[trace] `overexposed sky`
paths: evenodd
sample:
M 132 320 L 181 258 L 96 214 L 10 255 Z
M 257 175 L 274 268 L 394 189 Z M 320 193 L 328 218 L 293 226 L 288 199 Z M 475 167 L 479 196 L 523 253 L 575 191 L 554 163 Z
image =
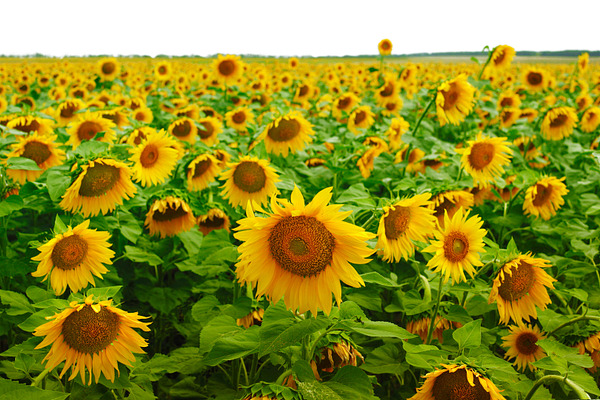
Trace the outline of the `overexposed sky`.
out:
M 385 37 L 393 42 L 393 54 L 456 51 L 481 51 L 484 46 L 507 44 L 518 50 L 600 50 L 600 34 L 597 29 L 600 1 L 596 0 L 519 0 L 488 1 L 484 0 L 365 0 L 361 1 L 315 0 L 294 1 L 278 0 L 196 0 L 145 0 L 4 0 L 2 4 L 3 21 L 0 25 L 0 55 L 25 55 L 39 53 L 50 56 L 121 55 L 170 55 L 256 54 L 274 56 L 331 56 L 377 54 L 377 43 Z

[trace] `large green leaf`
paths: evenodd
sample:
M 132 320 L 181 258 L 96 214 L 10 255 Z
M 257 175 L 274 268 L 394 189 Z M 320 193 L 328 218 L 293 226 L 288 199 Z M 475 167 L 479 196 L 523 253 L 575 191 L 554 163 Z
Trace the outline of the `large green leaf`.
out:
M 0 301 L 5 305 L 10 307 L 5 311 L 7 315 L 13 316 L 20 315 L 28 313 L 32 313 L 35 311 L 28 300 L 24 294 L 5 290 L 0 290 Z
M 278 323 L 273 323 L 261 328 L 260 335 L 259 357 L 269 353 L 278 351 L 291 345 L 300 343 L 303 338 L 326 327 L 329 322 L 327 319 L 312 318 L 293 323 L 290 325 L 288 321 L 284 320 Z
M 452 333 L 453 338 L 458 344 L 460 349 L 473 348 L 478 348 L 481 344 L 481 320 L 477 319 L 466 324 Z
M 139 248 L 131 246 L 125 246 L 125 256 L 132 261 L 142 263 L 147 263 L 152 266 L 155 266 L 163 264 L 163 260 L 160 257 L 153 253 L 150 253 Z
M 0 378 L 0 400 L 64 400 L 71 395 L 68 393 L 47 390 L 43 390 L 39 388 Z
M 260 328 L 257 326 L 251 326 L 250 328 L 232 335 L 227 335 L 216 340 L 210 351 L 203 360 L 206 365 L 212 366 L 217 365 L 223 362 L 243 357 L 257 352 L 259 345 L 259 332 Z

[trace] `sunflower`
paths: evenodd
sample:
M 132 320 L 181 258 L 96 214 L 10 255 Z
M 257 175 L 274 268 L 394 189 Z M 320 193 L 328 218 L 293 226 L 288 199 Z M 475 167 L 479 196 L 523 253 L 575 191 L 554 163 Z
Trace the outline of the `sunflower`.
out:
M 547 338 L 542 334 L 537 326 L 530 326 L 526 324 L 517 326 L 509 326 L 510 334 L 501 338 L 503 341 L 502 346 L 508 349 L 505 355 L 505 359 L 515 359 L 513 365 L 517 365 L 519 370 L 523 371 L 527 368 L 534 372 L 537 368 L 530 363 L 547 356 L 545 352 L 541 347 L 536 344 L 538 340 Z
M 305 145 L 313 140 L 311 137 L 314 133 L 312 126 L 298 111 L 293 111 L 283 116 L 268 124 L 256 141 L 264 140 L 267 152 L 287 157 L 289 151 L 295 152 L 304 149 Z
M 115 108 L 107 110 L 103 110 L 99 111 L 101 117 L 110 121 L 114 123 L 118 128 L 122 128 L 128 125 L 129 123 L 128 117 L 125 110 L 121 107 L 117 107 L 119 108 Z
M 457 125 L 473 110 L 475 89 L 471 84 L 467 82 L 467 75 L 461 74 L 453 79 L 443 83 L 437 88 L 436 103 L 437 114 L 441 127 L 449 123 Z
M 425 382 L 409 400 L 460 400 L 475 399 L 506 400 L 494 383 L 475 370 L 470 368 L 465 365 L 450 365 L 440 364 L 445 368 L 440 370 L 436 370 L 425 375 Z
M 413 320 L 408 322 L 406 326 L 406 330 L 411 333 L 418 335 L 424 343 L 427 339 L 428 333 L 431 322 L 431 317 L 424 317 L 419 319 Z M 435 321 L 435 327 L 432 336 L 433 339 L 437 339 L 440 344 L 444 343 L 443 342 L 443 335 L 444 331 L 455 328 L 459 324 L 450 321 L 444 318 L 437 314 Z
M 248 124 L 253 124 L 255 120 L 254 114 L 252 112 L 248 107 L 240 107 L 226 113 L 225 118 L 228 126 L 234 129 L 239 132 L 246 132 Z
M 503 265 L 494 280 L 488 303 L 497 302 L 500 322 L 507 325 L 511 319 L 519 325 L 523 320 L 530 322 L 532 318 L 537 318 L 536 306 L 543 310 L 551 303 L 546 288 L 555 289 L 552 284 L 555 280 L 542 269 L 550 267 L 549 261 L 539 258 L 534 258 L 529 254 L 521 255 Z
M 433 232 L 437 240 L 432 240 L 430 245 L 421 251 L 426 252 L 435 253 L 433 257 L 428 262 L 427 266 L 435 272 L 440 272 L 444 277 L 445 284 L 451 276 L 454 283 L 466 282 L 465 271 L 473 278 L 475 270 L 473 266 L 480 266 L 484 264 L 480 261 L 480 254 L 483 250 L 484 243 L 483 239 L 487 232 L 485 229 L 481 229 L 483 222 L 480 217 L 476 215 L 467 219 L 469 212 L 464 213 L 461 207 L 451 219 L 446 212 L 444 227 Z
M 163 60 L 155 64 L 154 71 L 154 76 L 157 80 L 162 81 L 164 81 L 169 80 L 173 72 L 172 70 L 172 66 L 170 62 L 165 60 Z
M 509 143 L 506 137 L 483 137 L 480 131 L 475 140 L 468 141 L 469 147 L 465 149 L 455 150 L 462 155 L 461 160 L 461 165 L 465 170 L 473 179 L 475 186 L 486 187 L 495 181 L 496 177 L 501 176 L 504 172 L 504 166 L 508 165 L 512 156 L 512 150 L 508 147 Z
M 586 92 L 584 92 L 577 96 L 578 97 L 574 100 L 577 106 L 577 112 L 581 112 L 593 104 L 593 100 L 591 96 Z
M 41 135 L 53 135 L 53 124 L 51 120 L 38 117 L 30 116 L 23 116 L 12 119 L 5 124 L 7 128 L 16 130 L 29 134 L 36 132 Z
M 123 205 L 123 199 L 128 200 L 134 196 L 136 189 L 131 180 L 131 171 L 126 164 L 109 158 L 98 158 L 82 166 L 82 171 L 66 191 L 60 203 L 63 210 L 74 213 L 81 212 L 84 217 L 95 216 L 100 213 L 104 215 L 114 210 L 117 205 Z
M 141 144 L 143 140 L 144 140 L 150 135 L 156 133 L 156 129 L 149 126 L 143 126 L 133 130 L 130 134 L 120 140 L 135 147 Z
M 243 71 L 243 64 L 239 56 L 229 55 L 224 56 L 219 54 L 217 60 L 214 60 L 213 65 L 214 73 L 218 80 L 226 84 L 231 84 L 237 82 L 238 78 L 242 77 Z
M 189 191 L 201 191 L 208 187 L 211 182 L 215 181 L 221 171 L 221 167 L 218 160 L 213 156 L 209 154 L 201 154 L 194 159 L 187 167 L 187 185 Z
M 364 363 L 364 358 L 355 346 L 347 340 L 341 337 L 337 338 L 332 338 L 332 341 L 315 353 L 315 359 L 311 360 L 310 364 L 316 379 L 321 380 L 320 375 L 324 372 L 331 373 L 347 365 L 356 366 Z
M 364 281 L 349 263 L 365 264 L 373 251 L 367 247 L 366 241 L 375 236 L 361 228 L 344 221 L 351 212 L 339 212 L 340 205 L 326 205 L 332 198 L 331 187 L 320 191 L 307 206 L 299 189 L 295 187 L 292 193 L 290 202 L 272 197 L 271 204 L 272 213 L 265 218 L 255 217 L 251 207 L 247 208 L 247 218 L 240 220 L 235 237 L 243 242 L 238 248 L 240 254 L 236 269 L 238 280 L 242 283 L 248 283 L 257 288 L 257 298 L 265 295 L 274 304 L 283 297 L 287 308 L 303 313 L 310 310 L 316 318 L 318 307 L 329 315 L 332 305 L 332 292 L 339 306 L 341 302 L 341 291 L 340 280 L 353 287 L 364 286 Z
M 589 66 L 589 53 L 585 52 L 578 56 L 577 65 L 577 67 L 579 72 L 584 72 L 586 71 L 588 66 Z
M 17 137 L 17 142 L 12 145 L 12 152 L 7 155 L 8 159 L 15 157 L 21 157 L 31 159 L 36 163 L 40 170 L 36 170 L 6 169 L 7 175 L 22 185 L 28 181 L 34 181 L 38 179 L 43 172 L 49 168 L 62 164 L 65 157 L 65 152 L 59 148 L 56 142 L 57 136 L 49 136 L 41 135 L 37 133 L 27 136 L 21 136 Z
M 549 110 L 546 114 L 541 125 L 541 131 L 544 137 L 549 140 L 559 140 L 571 135 L 575 126 L 578 121 L 577 115 L 575 111 L 572 107 L 556 107 Z
M 544 90 L 548 85 L 549 78 L 545 70 L 533 67 L 530 67 L 525 70 L 522 77 L 522 80 L 525 85 L 530 91 L 535 92 Z
M 521 100 L 518 94 L 511 91 L 507 91 L 500 94 L 499 99 L 498 97 L 497 107 L 499 110 L 503 108 L 511 108 L 509 107 L 518 108 L 521 104 Z
M 82 100 L 78 99 L 69 99 L 59 104 L 54 115 L 60 127 L 61 126 L 67 126 L 71 122 L 78 118 L 78 112 L 86 108 L 86 104 Z
M 148 228 L 151 236 L 159 234 L 161 238 L 169 237 L 191 229 L 195 226 L 196 220 L 188 204 L 181 198 L 173 196 L 167 196 L 163 199 L 159 199 L 155 200 L 147 214 L 145 219 L 144 226 Z
M 236 320 L 237 326 L 243 326 L 246 330 L 251 326 L 261 326 L 264 314 L 264 309 L 259 308 L 253 310 L 245 316 Z
M 390 150 L 398 150 L 403 143 L 401 139 L 402 135 L 408 131 L 410 127 L 409 123 L 401 117 L 397 117 L 392 119 L 389 129 L 385 133 L 388 139 Z
M 197 219 L 197 224 L 200 231 L 205 235 L 207 235 L 214 230 L 224 229 L 229 232 L 230 228 L 230 219 L 222 210 L 215 208 L 209 210 L 207 214 L 199 216 Z
M 399 262 L 402 257 L 406 260 L 413 256 L 415 247 L 412 241 L 426 241 L 427 236 L 435 229 L 435 218 L 433 215 L 433 209 L 429 206 L 433 204 L 430 200 L 431 193 L 424 193 L 413 197 L 404 199 L 388 207 L 383 207 L 383 215 L 380 220 L 377 234 L 378 238 L 376 249 L 383 249 L 383 261 Z
M 236 163 L 227 163 L 228 169 L 222 173 L 220 179 L 226 182 L 221 186 L 223 190 L 221 193 L 223 197 L 229 200 L 230 204 L 234 207 L 241 205 L 244 207 L 251 201 L 258 203 L 262 205 L 268 201 L 268 197 L 275 195 L 278 191 L 274 183 L 279 182 L 278 175 L 274 169 L 270 167 L 268 161 L 249 156 L 244 156 Z
M 460 191 L 452 190 L 439 193 L 432 199 L 434 212 L 434 216 L 438 219 L 438 224 L 442 227 L 444 227 L 444 218 L 446 212 L 451 219 L 461 206 L 466 211 L 470 209 L 474 204 L 474 198 L 472 193 L 465 191 Z
M 198 129 L 195 124 L 194 120 L 187 117 L 183 117 L 174 121 L 169 125 L 168 129 L 168 133 L 174 137 L 178 139 L 192 144 L 195 142 Z
M 389 101 L 394 99 L 398 97 L 399 86 L 396 83 L 396 76 L 387 76 L 384 78 L 384 82 L 382 86 L 375 90 L 375 99 L 378 105 L 382 106 Z
M 332 109 L 332 113 L 333 117 L 339 120 L 343 118 L 345 113 L 349 115 L 352 110 L 361 102 L 357 95 L 351 92 L 346 92 L 341 95 L 334 100 Z
M 516 53 L 514 49 L 510 46 L 506 45 L 500 45 L 493 49 L 490 61 L 490 65 L 497 69 L 503 69 L 508 67 L 511 63 Z
M 374 121 L 375 114 L 371 110 L 370 106 L 360 106 L 353 110 L 348 119 L 348 129 L 357 136 L 360 132 L 359 129 L 367 129 L 373 125 Z
M 600 124 L 600 107 L 594 106 L 586 110 L 583 115 L 581 119 L 580 125 L 582 131 L 588 133 L 592 132 L 596 130 Z
M 588 371 L 593 374 L 595 373 L 598 367 L 600 367 L 600 332 L 596 332 L 575 344 L 580 354 L 588 353 L 593 360 L 594 364 L 591 368 L 588 368 Z
M 223 129 L 223 125 L 219 119 L 215 117 L 206 117 L 198 119 L 198 126 L 197 133 L 201 141 L 208 146 L 212 146 L 219 143 L 218 135 L 222 133 Z
M 381 115 L 386 116 L 393 116 L 398 115 L 403 106 L 403 102 L 399 95 L 387 100 L 382 104 L 382 108 Z
M 120 71 L 120 64 L 114 56 L 109 58 L 104 58 L 98 61 L 97 66 L 98 75 L 99 75 L 102 81 L 111 81 L 115 79 L 119 75 Z
M 178 152 L 174 147 L 176 143 L 175 139 L 167 135 L 163 129 L 158 132 L 149 134 L 141 143 L 141 144 L 130 150 L 132 155 L 129 159 L 133 164 L 132 171 L 134 180 L 141 183 L 144 187 L 156 185 L 162 183 L 168 178 L 175 167 L 178 160 Z
M 102 142 L 112 143 L 116 137 L 116 132 L 112 129 L 115 128 L 115 124 L 108 120 L 101 117 L 101 115 L 87 111 L 84 115 L 79 114 L 77 118 L 68 125 L 67 132 L 70 136 L 69 140 L 64 144 L 68 145 L 72 145 L 74 150 L 84 140 L 90 140 L 95 139 Z M 97 135 L 102 133 L 102 135 Z
M 560 179 L 551 176 L 543 178 L 527 189 L 523 205 L 524 213 L 540 217 L 545 220 L 549 220 L 552 216 L 556 215 L 556 212 L 565 202 L 563 198 L 569 191 L 563 182 L 566 178 L 564 177 Z
M 149 108 L 144 106 L 137 109 L 132 112 L 131 116 L 133 120 L 147 124 L 150 124 L 153 120 L 154 118 L 152 110 Z
M 38 277 L 44 276 L 44 281 L 50 277 L 50 283 L 57 296 L 61 295 L 65 292 L 67 284 L 73 293 L 85 288 L 89 282 L 95 287 L 94 275 L 101 279 L 108 270 L 103 264 L 112 264 L 111 259 L 114 255 L 114 251 L 110 250 L 109 233 L 92 229 L 88 229 L 90 221 L 86 220 L 74 228 L 69 227 L 65 234 L 58 234 L 52 239 L 38 248 L 41 253 L 31 259 L 39 262 L 37 269 L 31 276 Z
M 392 51 L 392 42 L 388 39 L 384 39 L 379 42 L 378 47 L 379 54 L 383 56 L 390 55 Z
M 65 360 L 65 364 L 58 378 L 61 379 L 71 366 L 71 374 L 69 380 L 73 379 L 79 374 L 84 385 L 86 384 L 86 367 L 89 373 L 88 385 L 92 384 L 93 376 L 98 384 L 101 374 L 114 383 L 115 369 L 119 375 L 119 362 L 132 367 L 131 361 L 135 361 L 134 353 L 145 353 L 141 348 L 147 346 L 147 342 L 132 328 L 138 328 L 149 332 L 148 324 L 139 320 L 147 317 L 140 316 L 136 313 L 128 313 L 110 305 L 113 300 L 101 301 L 95 305 L 91 295 L 85 299 L 84 304 L 80 304 L 76 301 L 71 302 L 68 308 L 48 319 L 52 320 L 35 329 L 33 336 L 46 336 L 36 349 L 42 348 L 52 344 L 51 349 L 42 362 L 47 362 L 46 369 L 52 370 Z

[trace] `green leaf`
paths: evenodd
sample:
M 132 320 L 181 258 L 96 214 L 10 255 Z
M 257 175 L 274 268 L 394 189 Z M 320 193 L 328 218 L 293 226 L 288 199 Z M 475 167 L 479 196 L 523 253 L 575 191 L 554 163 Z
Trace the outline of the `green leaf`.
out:
M 192 318 L 197 321 L 203 320 L 206 315 L 210 313 L 214 310 L 217 309 L 220 304 L 219 300 L 215 296 L 211 295 L 207 295 L 194 304 L 191 311 Z
M 19 170 L 40 171 L 41 169 L 34 160 L 28 158 L 22 157 L 12 157 L 7 159 L 7 163 L 6 168 L 8 169 Z
M 132 261 L 142 263 L 147 263 L 151 266 L 155 266 L 163 264 L 163 260 L 160 257 L 153 253 L 150 253 L 136 247 L 130 246 L 125 246 L 125 256 Z
M 52 291 L 45 290 L 37 286 L 29 286 L 26 290 L 26 295 L 35 303 L 50 299 L 55 297 Z
M 469 315 L 465 308 L 457 304 L 452 304 L 449 309 L 447 313 L 442 312 L 443 316 L 450 321 L 459 322 L 465 324 L 473 320 Z
M 118 292 L 122 289 L 122 286 L 107 286 L 109 287 L 91 288 L 86 291 L 86 296 L 94 295 L 94 300 L 98 301 L 101 300 L 106 300 L 111 299 L 116 296 Z
M 119 227 L 119 233 L 123 235 L 127 239 L 131 242 L 135 244 L 137 241 L 140 235 L 142 235 L 143 230 L 135 216 L 123 208 L 121 208 L 117 214 Z
M 55 234 L 64 234 L 68 229 L 67 227 L 58 214 L 57 214 L 55 218 L 54 229 Z
M 259 358 L 271 352 L 276 352 L 289 346 L 300 343 L 303 338 L 327 326 L 329 322 L 327 319 L 312 318 L 293 323 L 290 325 L 288 321 L 284 320 L 279 323 L 274 323 L 261 328 L 260 335 Z
M 339 196 L 336 200 L 336 202 L 341 204 L 346 203 L 351 203 L 368 207 L 375 207 L 375 203 L 371 195 L 362 183 L 360 183 L 351 186 Z
M 257 326 L 253 326 L 248 329 L 233 335 L 229 335 L 222 337 L 216 341 L 210 351 L 203 360 L 206 365 L 214 366 L 226 361 L 237 359 L 257 352 L 259 347 L 259 332 L 260 328 Z
M 568 377 L 574 382 L 579 385 L 582 389 L 591 394 L 598 396 L 600 396 L 600 390 L 598 386 L 593 377 L 584 370 L 582 368 L 578 368 L 572 365 L 569 369 Z
M 361 368 L 366 371 L 373 374 L 391 374 L 402 375 L 407 370 L 407 366 L 403 356 L 400 351 L 397 345 L 389 343 L 374 349 L 369 354 Z
M 81 156 L 84 158 L 89 158 L 94 157 L 103 152 L 107 151 L 110 145 L 109 143 L 97 141 L 98 140 L 88 140 L 82 142 L 74 151 L 73 153 Z
M 13 316 L 25 314 L 34 312 L 33 308 L 27 299 L 22 293 L 12 292 L 13 291 L 0 290 L 0 301 L 5 305 L 11 307 L 5 311 L 7 315 Z
M 365 320 L 367 321 L 355 322 L 344 322 L 342 326 L 356 333 L 370 337 L 374 337 L 385 338 L 383 337 L 402 339 L 409 339 L 415 337 L 415 335 L 400 327 L 393 323 L 384 321 L 373 321 Z
M 321 383 L 315 380 L 316 381 L 301 382 L 303 381 L 297 382 L 298 390 L 301 394 L 304 400 L 345 400 L 338 395 L 335 391 Z
M 452 333 L 452 337 L 455 339 L 459 346 L 459 349 L 472 348 L 476 348 L 481 346 L 481 320 L 477 319 L 466 324 Z
M 344 366 L 343 368 L 339 369 L 335 376 L 329 381 L 325 385 L 331 388 L 344 399 L 378 400 L 378 398 L 373 396 L 373 388 L 369 378 L 364 371 L 357 367 L 353 366 Z
M 241 332 L 243 329 L 236 324 L 236 320 L 229 316 L 225 315 L 221 315 L 212 319 L 207 326 L 203 328 L 200 334 L 200 345 L 199 349 L 201 353 L 208 353 L 216 341 L 221 338 Z
M 433 370 L 435 366 L 437 366 L 444 361 L 444 358 L 450 353 L 439 349 L 436 346 L 423 344 L 415 345 L 408 342 L 403 342 L 402 345 L 406 353 L 405 359 L 407 363 L 418 368 L 429 370 Z
M 199 230 L 193 230 L 188 231 L 180 233 L 177 235 L 181 240 L 184 246 L 187 251 L 189 256 L 193 256 L 199 253 L 200 251 L 204 236 Z
M 345 301 L 341 303 L 340 308 L 339 315 L 340 319 L 353 319 L 357 317 L 366 319 L 366 316 L 363 310 L 355 302 L 351 301 Z
M 58 202 L 65 193 L 67 189 L 71 183 L 71 177 L 61 170 L 52 168 L 48 170 L 46 182 L 48 191 L 50 197 L 53 202 Z
M 27 332 L 32 332 L 40 326 L 48 322 L 47 317 L 51 317 L 56 313 L 57 309 L 53 307 L 48 307 L 32 314 L 26 319 L 18 325 L 19 328 Z
M 301 381 L 306 382 L 316 381 L 313 371 L 309 363 L 305 360 L 297 360 L 293 365 L 292 370 L 297 380 Z
M 11 214 L 15 211 L 22 209 L 25 205 L 22 198 L 17 195 L 12 195 L 0 202 L 0 218 Z
M 578 366 L 585 368 L 591 368 L 594 364 L 589 354 L 580 354 L 576 348 L 573 348 L 556 341 L 548 339 L 541 339 L 536 342 L 536 344 L 543 348 L 546 352 L 548 356 L 554 359 L 558 358 Z
M 70 393 L 59 392 L 45 389 L 43 390 L 39 388 L 0 378 L 0 400 L 56 400 L 63 400 L 70 396 Z
M 389 278 L 383 276 L 376 272 L 372 271 L 361 275 L 361 276 L 366 283 L 371 283 L 379 285 L 384 287 L 399 288 L 405 285 L 400 285 L 396 282 Z

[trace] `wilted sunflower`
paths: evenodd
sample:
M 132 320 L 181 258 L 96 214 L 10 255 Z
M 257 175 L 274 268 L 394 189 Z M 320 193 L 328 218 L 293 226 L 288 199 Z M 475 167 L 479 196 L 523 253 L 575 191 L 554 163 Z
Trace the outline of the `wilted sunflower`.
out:
M 461 165 L 465 170 L 473 179 L 475 185 L 485 188 L 495 182 L 496 177 L 501 176 L 504 172 L 504 166 L 509 165 L 512 155 L 512 149 L 508 148 L 509 143 L 506 137 L 483 137 L 480 131 L 475 140 L 468 141 L 469 148 L 456 150 L 461 155 Z
M 162 239 L 168 236 L 173 236 L 179 233 L 192 229 L 196 225 L 196 220 L 189 205 L 181 198 L 173 196 L 167 196 L 163 199 L 158 199 L 154 201 L 146 215 L 144 226 L 148 228 L 151 236 L 159 234 Z
M 209 210 L 207 214 L 201 215 L 197 218 L 197 224 L 200 231 L 205 235 L 207 235 L 214 230 L 224 229 L 229 232 L 230 226 L 230 220 L 228 216 L 222 210 L 215 208 Z
M 545 220 L 549 220 L 552 216 L 556 215 L 556 212 L 565 202 L 563 198 L 569 191 L 563 182 L 566 178 L 564 177 L 560 179 L 551 176 L 543 178 L 527 189 L 523 205 L 523 210 L 526 215 L 530 214 L 536 217 L 540 217 Z
M 450 220 L 446 212 L 445 219 L 444 228 L 433 232 L 437 240 L 432 240 L 430 245 L 421 251 L 426 252 L 435 253 L 433 257 L 428 262 L 427 266 L 435 272 L 440 272 L 443 276 L 445 284 L 451 276 L 454 283 L 466 282 L 465 271 L 473 278 L 475 270 L 474 267 L 484 265 L 480 260 L 480 254 L 483 250 L 484 243 L 483 239 L 487 232 L 485 229 L 481 229 L 483 222 L 479 216 L 475 215 L 468 219 L 469 212 L 464 213 L 461 207 Z
M 260 308 L 256 309 L 253 309 L 250 313 L 243 317 L 236 320 L 237 326 L 243 326 L 246 330 L 251 326 L 255 325 L 260 326 L 262 322 L 264 314 L 264 309 Z
M 431 317 L 424 317 L 422 318 L 407 322 L 406 329 L 409 332 L 418 335 L 424 343 L 426 341 L 431 323 Z M 458 327 L 459 323 L 452 322 L 438 315 L 437 314 L 434 330 L 432 334 L 432 339 L 437 339 L 440 344 L 443 343 L 443 335 L 444 331 Z
M 223 190 L 221 193 L 223 197 L 229 200 L 230 204 L 234 207 L 241 205 L 245 208 L 249 200 L 262 205 L 267 202 L 269 196 L 273 196 L 278 192 L 275 184 L 278 180 L 278 175 L 274 169 L 270 167 L 268 161 L 249 156 L 244 156 L 236 163 L 227 163 L 228 169 L 222 173 L 220 179 L 226 182 L 221 186 Z
M 70 136 L 69 140 L 64 144 L 73 146 L 73 149 L 80 145 L 83 140 L 90 140 L 94 139 L 103 142 L 112 143 L 116 137 L 116 134 L 114 130 L 115 126 L 113 122 L 103 118 L 100 114 L 87 111 L 85 114 L 79 114 L 77 118 L 68 124 L 67 132 Z M 103 134 L 99 137 L 98 137 L 100 133 Z
M 580 354 L 588 353 L 592 359 L 594 363 L 592 367 L 587 369 L 590 373 L 594 374 L 600 366 L 600 332 L 595 332 L 586 338 L 576 343 L 574 347 L 578 347 L 577 348 Z
M 374 119 L 375 115 L 371 110 L 370 106 L 360 106 L 353 110 L 348 119 L 348 129 L 357 136 L 360 132 L 359 129 L 368 129 L 374 123 Z
M 401 117 L 397 117 L 392 119 L 390 127 L 385 133 L 388 138 L 389 148 L 392 150 L 398 150 L 403 143 L 401 139 L 402 135 L 408 131 L 410 127 L 409 123 Z
M 434 211 L 434 215 L 438 220 L 439 227 L 444 227 L 444 218 L 446 212 L 451 219 L 461 206 L 466 211 L 470 209 L 474 204 L 474 198 L 472 192 L 452 190 L 439 193 L 432 199 Z
M 117 205 L 123 205 L 123 199 L 130 199 L 136 194 L 136 189 L 131 180 L 131 171 L 126 164 L 109 158 L 98 158 L 82 166 L 82 171 L 66 191 L 60 203 L 63 210 L 74 213 L 81 212 L 84 217 L 95 216 L 100 213 L 104 215 L 114 210 Z
M 228 126 L 234 129 L 239 132 L 246 132 L 248 124 L 254 123 L 255 119 L 254 115 L 251 110 L 247 107 L 240 107 L 226 113 L 225 118 Z
M 109 58 L 104 58 L 98 61 L 97 66 L 98 75 L 99 75 L 102 81 L 111 81 L 115 79 L 120 73 L 120 64 L 114 56 Z
M 510 65 L 516 53 L 513 47 L 506 45 L 500 45 L 495 48 L 494 49 L 491 57 L 490 64 L 492 66 L 496 69 L 504 69 Z
M 36 132 L 41 135 L 53 135 L 53 124 L 51 120 L 43 118 L 32 116 L 23 116 L 12 119 L 5 124 L 7 128 L 17 130 L 29 134 Z
M 546 114 L 541 125 L 541 131 L 544 137 L 549 140 L 559 140 L 571 135 L 575 126 L 578 121 L 577 115 L 575 111 L 572 107 L 557 107 L 549 110 Z
M 320 375 L 325 372 L 330 373 L 349 365 L 353 366 L 357 366 L 364 363 L 364 358 L 353 343 L 341 337 L 335 338 L 325 346 L 318 350 L 315 355 L 315 359 L 311 360 L 310 364 L 314 375 L 318 380 L 322 379 Z
M 58 136 L 49 136 L 41 135 L 37 133 L 27 136 L 17 136 L 17 142 L 12 145 L 12 152 L 7 155 L 8 159 L 15 157 L 21 157 L 31 159 L 36 163 L 40 170 L 6 169 L 6 174 L 14 180 L 22 185 L 28 181 L 34 181 L 38 179 L 45 170 L 54 166 L 60 165 L 64 162 L 65 155 L 64 151 L 58 148 L 58 144 L 55 142 Z
M 187 167 L 187 175 L 188 191 L 201 191 L 208 187 L 211 182 L 215 181 L 221 170 L 218 160 L 213 156 L 209 154 L 201 154 L 194 159 Z
M 521 324 L 518 326 L 510 326 L 510 334 L 501 338 L 503 341 L 502 346 L 508 350 L 504 357 L 507 359 L 515 359 L 513 365 L 517 365 L 518 369 L 524 372 L 527 367 L 533 372 L 537 369 L 531 363 L 546 356 L 545 352 L 541 347 L 536 344 L 538 340 L 547 338 L 542 334 L 537 326 L 532 326 L 525 324 Z
M 313 140 L 311 137 L 314 133 L 312 126 L 298 111 L 293 111 L 279 118 L 267 125 L 257 140 L 264 140 L 267 152 L 287 157 L 289 151 L 295 152 L 304 149 L 305 145 Z
M 532 318 L 537 318 L 536 305 L 543 311 L 551 301 L 545 287 L 552 289 L 554 280 L 542 268 L 550 267 L 547 260 L 539 258 L 532 258 L 529 253 L 519 255 L 514 259 L 504 264 L 494 280 L 488 303 L 497 302 L 500 322 L 507 325 L 511 320 L 519 324 L 524 320 L 530 322 Z
M 31 276 L 38 277 L 44 276 L 43 282 L 50 277 L 50 283 L 57 296 L 62 295 L 68 286 L 73 294 L 84 288 L 90 283 L 95 286 L 94 275 L 102 279 L 102 275 L 109 271 L 103 264 L 112 264 L 111 259 L 115 253 L 110 249 L 111 243 L 109 242 L 110 234 L 107 232 L 88 229 L 90 221 L 86 220 L 74 228 L 69 227 L 65 234 L 58 234 L 52 239 L 38 248 L 41 253 L 31 259 L 39 262 L 37 269 Z
M 583 115 L 581 119 L 580 125 L 582 131 L 588 133 L 592 132 L 596 130 L 600 124 L 600 107 L 594 106 L 586 110 Z
M 274 304 L 283 297 L 287 308 L 303 313 L 310 310 L 316 318 L 318 308 L 329 315 L 332 305 L 332 292 L 339 306 L 341 302 L 341 289 L 340 280 L 352 287 L 364 286 L 364 282 L 349 262 L 356 264 L 365 264 L 373 251 L 367 247 L 366 241 L 375 236 L 343 220 L 352 212 L 339 212 L 340 205 L 326 205 L 332 198 L 331 187 L 320 191 L 309 204 L 305 205 L 304 198 L 296 186 L 292 193 L 290 202 L 272 197 L 271 204 L 272 213 L 265 218 L 255 217 L 251 207 L 247 207 L 247 218 L 240 220 L 235 237 L 243 242 L 238 248 L 240 254 L 236 269 L 238 280 L 242 283 L 248 283 L 257 288 L 257 298 L 265 295 Z
M 425 375 L 426 381 L 409 400 L 468 400 L 466 399 L 506 400 L 492 381 L 482 375 L 478 372 L 464 365 L 450 365 L 440 364 L 445 368 L 431 372 Z
M 378 47 L 379 54 L 383 56 L 390 55 L 392 51 L 392 42 L 388 39 L 384 39 L 379 42 Z
M 471 84 L 467 82 L 467 75 L 461 74 L 453 79 L 443 83 L 437 88 L 436 103 L 437 114 L 441 127 L 448 123 L 456 125 L 463 121 L 468 114 L 472 111 L 474 103 L 474 97 L 475 89 Z
M 530 91 L 534 92 L 541 91 L 547 87 L 549 79 L 545 70 L 533 67 L 530 67 L 525 70 L 523 74 L 522 81 Z
M 242 76 L 243 72 L 243 64 L 239 56 L 229 55 L 224 56 L 219 54 L 217 59 L 213 61 L 213 65 L 214 73 L 217 79 L 222 82 L 229 85 L 234 83 Z
M 193 119 L 186 117 L 176 120 L 171 123 L 168 128 L 168 133 L 174 137 L 180 140 L 190 143 L 194 143 L 198 132 L 198 130 Z
M 218 118 L 214 117 L 206 117 L 198 119 L 198 126 L 197 133 L 201 141 L 208 146 L 212 146 L 219 143 L 218 135 L 222 133 L 223 129 L 222 122 Z
M 133 163 L 132 170 L 134 180 L 141 183 L 144 187 L 156 185 L 162 183 L 168 178 L 175 167 L 178 160 L 178 152 L 175 148 L 176 142 L 172 137 L 167 135 L 164 130 L 150 134 L 137 146 L 130 150 L 132 155 L 129 160 Z
M 145 353 L 141 348 L 147 346 L 147 342 L 132 328 L 138 328 L 149 332 L 148 324 L 139 320 L 147 317 L 140 316 L 136 313 L 129 313 L 111 306 L 112 300 L 102 301 L 95 304 L 90 295 L 82 305 L 73 300 L 68 308 L 53 316 L 49 317 L 50 321 L 40 326 L 32 333 L 36 336 L 46 336 L 36 349 L 53 344 L 43 361 L 47 361 L 46 369 L 51 370 L 58 366 L 61 362 L 66 361 L 59 376 L 60 380 L 70 367 L 72 371 L 69 380 L 73 379 L 79 374 L 84 385 L 86 385 L 86 368 L 89 374 L 88 386 L 92 383 L 93 377 L 97 384 L 102 373 L 109 381 L 114 382 L 115 370 L 119 373 L 119 362 L 132 367 L 131 361 L 135 361 L 134 353 Z
M 407 260 L 414 255 L 415 246 L 412 241 L 426 241 L 428 235 L 435 230 L 435 219 L 431 206 L 430 193 L 424 193 L 413 197 L 404 199 L 388 207 L 383 207 L 384 214 L 380 220 L 377 234 L 378 238 L 376 249 L 383 249 L 383 261 L 399 262 L 401 258 Z

